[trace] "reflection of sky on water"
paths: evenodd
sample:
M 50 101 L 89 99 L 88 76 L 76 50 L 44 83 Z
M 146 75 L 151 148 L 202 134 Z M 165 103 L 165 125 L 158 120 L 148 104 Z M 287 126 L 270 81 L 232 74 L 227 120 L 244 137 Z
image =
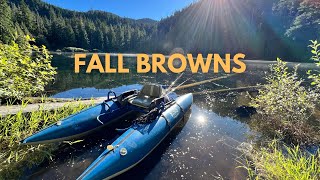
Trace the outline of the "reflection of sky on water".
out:
M 146 177 L 146 179 L 165 179 L 169 177 L 172 179 L 197 179 L 201 178 L 208 179 L 212 179 L 219 174 L 228 179 L 245 179 L 243 172 L 239 169 L 236 169 L 237 164 L 235 158 L 241 155 L 234 149 L 239 143 L 246 140 L 245 135 L 249 130 L 245 124 L 227 117 L 221 117 L 214 113 L 201 108 L 197 105 L 192 105 L 192 114 L 185 126 L 170 145 L 166 151 L 162 156 L 161 159 Z
M 117 96 L 127 91 L 137 89 L 135 90 L 139 90 L 141 89 L 143 85 L 139 84 L 133 84 L 129 85 L 124 85 L 122 86 L 109 89 L 98 89 L 91 87 L 93 88 L 80 88 L 72 89 L 67 91 L 61 92 L 51 96 L 53 98 L 73 98 L 78 99 L 80 98 L 85 99 L 99 97 L 107 97 L 108 93 L 111 91 L 115 92 Z M 170 97 L 174 99 L 177 98 L 177 94 L 175 92 L 171 92 L 167 94 Z M 113 95 L 112 93 L 111 96 Z
M 50 97 L 55 98 L 86 98 L 99 97 L 103 97 L 107 96 L 107 95 L 110 90 L 114 91 L 117 95 L 121 94 L 121 93 L 129 90 L 136 89 L 138 90 L 142 88 L 142 85 L 137 84 L 134 84 L 130 85 L 126 85 L 110 89 L 105 89 L 87 88 L 79 88 L 73 89 L 63 92 L 58 93 Z

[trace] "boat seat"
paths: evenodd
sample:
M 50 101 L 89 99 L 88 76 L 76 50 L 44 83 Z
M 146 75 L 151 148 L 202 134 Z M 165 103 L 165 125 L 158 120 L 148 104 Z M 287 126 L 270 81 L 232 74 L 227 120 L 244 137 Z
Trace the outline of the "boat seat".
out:
M 129 90 L 131 91 L 127 91 L 123 93 L 119 96 L 117 98 L 117 102 L 119 102 L 121 106 L 123 106 L 127 105 L 127 104 L 131 98 L 136 96 L 137 94 L 137 90 Z
M 161 97 L 163 92 L 162 86 L 153 84 L 147 84 L 149 85 L 144 85 L 142 89 L 138 94 L 137 96 L 129 100 L 129 102 L 133 105 L 146 109 L 148 109 L 154 100 L 155 100 Z

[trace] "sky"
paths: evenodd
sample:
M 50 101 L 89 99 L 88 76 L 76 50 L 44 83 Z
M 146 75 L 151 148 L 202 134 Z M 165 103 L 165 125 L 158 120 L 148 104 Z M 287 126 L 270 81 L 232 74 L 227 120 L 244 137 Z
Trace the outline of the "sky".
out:
M 72 10 L 82 11 L 95 10 L 101 10 L 113 13 L 118 15 L 122 17 L 127 17 L 135 19 L 148 18 L 156 20 L 159 20 L 173 14 L 177 10 L 179 10 L 187 6 L 195 0 L 42 0 L 51 4 L 64 8 Z

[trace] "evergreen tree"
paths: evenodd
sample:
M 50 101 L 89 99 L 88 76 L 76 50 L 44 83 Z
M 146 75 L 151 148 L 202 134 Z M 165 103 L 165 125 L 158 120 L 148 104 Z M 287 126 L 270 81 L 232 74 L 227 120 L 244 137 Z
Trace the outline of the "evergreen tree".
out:
M 71 25 L 69 24 L 71 23 L 68 23 L 65 28 L 67 40 L 66 38 L 66 46 L 76 46 L 76 40 L 75 33 Z
M 2 41 L 4 43 L 9 43 L 13 40 L 14 36 L 14 29 L 12 19 L 12 15 L 11 17 L 12 12 L 8 4 L 7 5 L 7 0 L 0 0 L 0 41 Z
M 87 49 L 88 49 L 90 45 L 90 41 L 88 35 L 84 24 L 81 18 L 78 25 L 79 32 L 79 36 L 77 40 L 78 40 L 78 45 L 79 43 L 80 47 Z
M 34 20 L 33 14 L 27 5 L 24 1 L 25 0 L 21 0 L 20 4 L 19 8 L 20 6 L 19 20 L 20 22 L 25 24 L 26 29 L 23 31 L 28 32 L 34 32 L 34 25 L 33 18 Z
M 108 38 L 110 42 L 110 47 L 109 47 L 111 51 L 116 50 L 115 45 L 116 47 L 117 39 L 116 34 L 112 25 L 111 24 L 110 31 L 109 38 Z

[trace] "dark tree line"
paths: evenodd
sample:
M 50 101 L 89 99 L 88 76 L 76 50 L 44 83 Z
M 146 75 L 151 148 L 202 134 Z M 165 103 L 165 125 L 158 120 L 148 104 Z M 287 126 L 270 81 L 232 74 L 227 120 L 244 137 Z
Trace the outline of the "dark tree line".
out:
M 241 52 L 246 54 L 249 59 L 274 59 L 279 56 L 289 61 L 304 61 L 310 58 L 307 47 L 310 39 L 319 39 L 320 35 L 320 0 L 213 0 L 200 0 L 164 19 L 159 22 L 155 33 L 152 40 L 158 42 L 152 47 L 155 52 L 163 51 L 166 54 L 174 52 L 177 48 L 181 51 L 187 52 L 195 54 L 200 53 L 236 53 Z
M 61 49 L 65 47 L 77 47 L 92 50 L 96 49 L 105 52 L 140 52 L 169 54 L 176 51 L 187 53 L 245 53 L 249 59 L 273 59 L 280 57 L 290 61 L 304 61 L 309 57 L 307 46 L 310 39 L 319 39 L 320 33 L 320 0 L 200 0 L 164 19 L 158 22 L 149 19 L 135 20 L 100 11 L 79 12 L 63 9 L 38 0 L 0 0 L 0 41 L 7 43 L 21 34 L 31 34 L 36 40 L 38 45 L 43 44 L 52 50 Z
M 143 49 L 143 42 L 150 39 L 155 23 L 151 21 L 145 23 L 143 20 L 137 21 L 126 18 L 122 18 L 116 15 L 110 13 L 99 11 L 90 11 L 85 13 L 67 10 L 50 5 L 39 0 L 11 0 L 8 2 L 5 0 L 0 0 L 1 36 L 0 40 L 7 44 L 14 38 L 16 33 L 21 34 L 31 34 L 36 40 L 37 44 L 44 44 L 50 49 L 56 50 L 65 47 L 77 47 L 91 50 L 95 49 L 107 52 L 114 51 L 118 51 L 125 52 L 129 51 L 134 52 Z

